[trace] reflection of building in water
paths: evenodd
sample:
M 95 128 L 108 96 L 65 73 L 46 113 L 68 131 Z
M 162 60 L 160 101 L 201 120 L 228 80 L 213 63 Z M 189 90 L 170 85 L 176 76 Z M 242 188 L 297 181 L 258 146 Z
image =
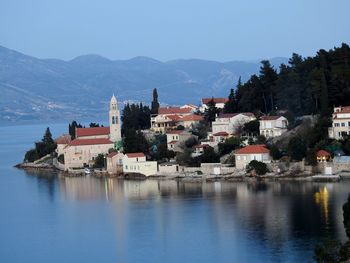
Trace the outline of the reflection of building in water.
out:
M 323 187 L 317 192 L 315 192 L 314 197 L 315 203 L 321 207 L 326 223 L 328 222 L 329 212 L 329 194 L 327 188 L 328 187 Z

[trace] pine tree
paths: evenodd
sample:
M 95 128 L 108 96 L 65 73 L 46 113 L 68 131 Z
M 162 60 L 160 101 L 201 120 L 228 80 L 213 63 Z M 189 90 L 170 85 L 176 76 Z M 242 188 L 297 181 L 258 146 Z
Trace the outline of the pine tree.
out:
M 151 105 L 151 114 L 158 114 L 159 104 L 158 99 L 158 95 L 157 90 L 155 87 L 153 90 L 153 99 Z

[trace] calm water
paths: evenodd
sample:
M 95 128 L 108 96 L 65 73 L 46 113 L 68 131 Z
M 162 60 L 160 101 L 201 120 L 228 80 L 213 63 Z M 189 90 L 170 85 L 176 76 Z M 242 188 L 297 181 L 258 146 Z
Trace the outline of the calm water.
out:
M 0 127 L 0 262 L 178 262 L 312 262 L 314 245 L 327 236 L 344 239 L 345 235 L 342 223 L 342 205 L 345 201 L 350 190 L 350 182 L 334 183 L 280 182 L 262 183 L 180 183 L 173 181 L 123 181 L 115 179 L 75 178 L 62 178 L 54 174 L 46 173 L 31 174 L 11 167 L 14 163 L 20 162 L 26 149 L 32 146 L 33 141 L 41 138 L 46 125 L 26 126 Z M 66 130 L 66 125 L 50 125 L 55 136 Z

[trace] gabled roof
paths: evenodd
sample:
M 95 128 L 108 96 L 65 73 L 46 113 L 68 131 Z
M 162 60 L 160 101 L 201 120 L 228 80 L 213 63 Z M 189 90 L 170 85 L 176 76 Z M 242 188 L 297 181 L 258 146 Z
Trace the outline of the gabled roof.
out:
M 210 146 L 207 144 L 198 144 L 200 145 L 196 145 L 193 147 L 198 148 L 205 148 Z
M 66 134 L 64 135 L 62 135 L 56 139 L 56 143 L 59 144 L 63 144 L 65 145 L 70 143 L 71 141 L 71 136 Z
M 126 153 L 125 155 L 129 158 L 130 158 L 145 157 L 144 153 L 140 152 L 136 153 Z
M 340 110 L 333 113 L 336 113 L 334 114 L 343 113 L 350 113 L 350 106 L 342 106 L 344 107 L 340 107 Z
M 326 156 L 330 156 L 330 153 L 327 151 L 323 150 L 319 150 L 316 155 L 319 157 Z
M 108 127 L 92 127 L 90 128 L 77 128 L 76 131 L 76 136 L 77 138 L 87 136 L 105 135 L 109 135 L 110 133 L 110 128 Z
M 226 132 L 218 132 L 214 134 L 212 135 L 214 136 L 226 136 L 230 135 Z
M 76 139 L 70 142 L 69 145 L 70 146 L 74 146 L 91 145 L 108 144 L 112 144 L 113 146 L 113 142 L 108 139 L 103 138 L 99 138 L 97 139 Z
M 165 116 L 173 121 L 177 121 L 181 120 L 181 116 L 177 115 L 167 115 L 169 116 Z
M 114 151 L 110 153 L 107 155 L 107 158 L 111 158 L 117 155 L 119 153 Z
M 265 145 L 261 144 L 259 145 L 250 145 L 243 148 L 239 149 L 234 153 L 237 154 L 250 154 L 265 153 L 269 153 L 269 151 L 266 147 Z
M 162 107 L 158 109 L 158 114 L 188 114 L 192 112 L 192 109 L 190 108 L 171 107 Z
M 174 130 L 166 132 L 166 134 L 180 134 L 184 132 L 184 130 Z
M 262 120 L 276 120 L 284 116 L 263 116 L 259 119 Z
M 181 118 L 180 121 L 202 121 L 204 119 L 203 116 L 192 114 L 190 115 L 186 115 Z
M 215 104 L 216 103 L 224 103 L 228 102 L 228 98 L 202 98 L 202 104 L 207 104 L 211 101 L 213 100 Z

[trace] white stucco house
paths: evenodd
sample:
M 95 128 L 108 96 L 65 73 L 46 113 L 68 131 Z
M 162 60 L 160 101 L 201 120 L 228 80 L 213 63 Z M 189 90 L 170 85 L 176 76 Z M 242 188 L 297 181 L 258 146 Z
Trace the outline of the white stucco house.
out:
M 133 173 L 137 173 L 142 174 L 146 176 L 154 175 L 157 174 L 158 169 L 157 162 L 155 161 L 146 161 L 146 157 L 145 157 L 144 153 L 125 153 L 123 159 L 123 172 L 124 174 Z
M 222 132 L 226 132 L 229 134 L 240 134 L 243 127 L 245 123 L 249 122 L 256 119 L 254 114 L 249 112 L 246 112 L 242 113 L 225 113 L 227 114 L 222 113 L 220 114 L 216 117 L 214 122 L 212 122 L 212 132 L 215 133 Z
M 201 105 L 199 109 L 202 112 L 206 112 L 204 111 L 208 108 L 208 104 L 212 101 L 214 102 L 216 108 L 221 109 L 223 109 L 225 105 L 226 102 L 228 102 L 228 98 L 217 98 L 211 97 L 213 98 L 202 98 L 201 101 Z
M 288 121 L 284 116 L 262 116 L 259 121 L 260 126 L 259 127 L 260 135 L 262 135 L 266 137 L 266 138 L 270 138 L 280 136 L 285 132 L 287 131 Z
M 266 163 L 270 163 L 271 162 L 271 158 L 269 149 L 267 149 L 265 145 L 250 145 L 243 148 L 236 150 L 234 154 L 236 167 L 238 169 L 245 169 L 248 164 L 253 160 L 255 160 Z
M 342 106 L 338 107 L 335 107 L 332 116 L 332 128 L 331 126 L 328 130 L 329 139 L 330 138 L 338 140 L 341 139 L 345 136 L 349 136 L 350 134 L 350 106 L 340 107 Z

